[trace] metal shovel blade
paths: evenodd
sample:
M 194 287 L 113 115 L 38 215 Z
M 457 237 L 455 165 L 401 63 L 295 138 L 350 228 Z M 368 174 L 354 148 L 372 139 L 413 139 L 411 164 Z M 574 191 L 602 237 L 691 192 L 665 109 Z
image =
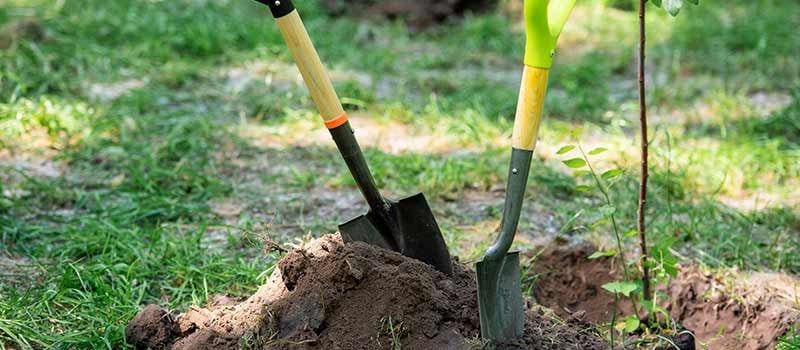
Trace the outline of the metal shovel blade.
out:
M 480 259 L 476 265 L 481 336 L 491 342 L 504 341 L 516 339 L 522 336 L 524 331 L 524 305 L 522 296 L 519 257 L 519 252 L 508 252 L 503 259 L 495 260 Z
M 397 251 L 404 255 L 424 262 L 449 275 L 452 271 L 450 256 L 438 225 L 428 204 L 423 194 L 419 193 L 395 202 L 387 201 L 388 209 L 384 216 L 371 210 L 366 214 L 355 218 L 339 226 L 340 232 L 345 242 L 361 241 L 387 249 Z
M 374 221 L 374 216 L 371 211 L 369 213 L 354 218 L 343 224 L 339 225 L 339 230 L 342 237 L 345 242 L 360 241 L 389 250 L 396 250 L 396 248 L 380 234 L 380 230 Z

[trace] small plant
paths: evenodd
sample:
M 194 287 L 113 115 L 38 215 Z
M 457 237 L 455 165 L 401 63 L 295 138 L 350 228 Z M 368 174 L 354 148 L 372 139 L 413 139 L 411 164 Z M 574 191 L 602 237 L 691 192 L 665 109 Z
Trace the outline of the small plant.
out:
M 669 313 L 658 303 L 667 297 L 652 290 L 645 296 L 642 279 L 643 273 L 641 267 L 645 266 L 651 273 L 647 278 L 648 283 L 663 284 L 677 274 L 677 258 L 672 255 L 670 250 L 675 241 L 674 237 L 661 237 L 651 248 L 645 265 L 636 265 L 636 259 L 626 260 L 626 239 L 637 236 L 638 231 L 634 229 L 624 231 L 621 226 L 618 211 L 621 206 L 614 202 L 611 192 L 615 185 L 625 178 L 625 172 L 621 169 L 613 167 L 609 169 L 601 170 L 597 168 L 597 164 L 593 161 L 594 157 L 608 151 L 605 147 L 595 148 L 587 152 L 579 142 L 559 148 L 557 154 L 564 155 L 577 150 L 578 157 L 570 158 L 563 161 L 566 166 L 574 170 L 574 176 L 586 178 L 592 185 L 578 184 L 575 189 L 580 192 L 598 191 L 601 195 L 602 205 L 595 210 L 599 217 L 593 218 L 589 226 L 594 227 L 610 223 L 614 237 L 616 248 L 593 253 L 588 259 L 608 257 L 617 260 L 623 272 L 622 280 L 606 284 L 602 288 L 615 295 L 615 304 L 623 297 L 629 299 L 634 309 L 634 314 L 619 318 L 616 313 L 617 307 L 613 309 L 610 331 L 613 344 L 616 333 L 627 334 L 633 333 L 641 329 L 658 328 L 663 327 L 655 320 L 660 319 L 669 322 Z M 651 322 L 644 324 L 639 320 L 642 314 L 661 317 L 651 317 Z M 572 135 L 575 139 L 581 134 L 582 130 L 575 130 Z M 667 322 L 666 327 L 673 327 Z
M 575 189 L 580 192 L 588 192 L 596 189 L 601 193 L 604 204 L 596 210 L 601 216 L 589 225 L 595 227 L 610 222 L 616 245 L 616 249 L 594 252 L 588 259 L 596 259 L 606 257 L 612 258 L 619 262 L 623 272 L 623 281 L 618 281 L 606 284 L 602 287 L 615 295 L 615 303 L 612 314 L 611 327 L 611 342 L 613 347 L 615 329 L 619 328 L 617 320 L 617 306 L 620 294 L 630 299 L 633 305 L 635 314 L 626 318 L 620 330 L 629 333 L 639 328 L 639 308 L 634 293 L 640 290 L 640 285 L 636 280 L 636 274 L 629 269 L 630 262 L 625 261 L 624 238 L 636 235 L 636 231 L 632 230 L 622 233 L 617 218 L 617 208 L 611 198 L 610 194 L 611 188 L 622 178 L 623 170 L 616 168 L 612 168 L 599 173 L 590 157 L 604 153 L 608 149 L 601 147 L 595 148 L 586 152 L 579 142 L 574 145 L 567 145 L 560 148 L 556 153 L 560 155 L 564 155 L 577 149 L 580 156 L 562 161 L 566 166 L 573 169 L 576 176 L 588 176 L 590 181 L 595 186 L 583 185 L 577 185 Z M 574 130 L 572 135 L 575 139 L 581 134 L 582 130 Z
M 609 191 L 620 178 L 623 173 L 621 169 L 616 168 L 607 170 L 598 175 L 598 173 L 590 160 L 590 156 L 598 155 L 608 150 L 601 147 L 590 150 L 587 154 L 579 143 L 575 145 L 567 145 L 560 148 L 556 153 L 562 155 L 570 152 L 576 148 L 580 153 L 580 157 L 568 159 L 563 161 L 566 166 L 575 170 L 574 175 L 579 176 L 584 175 L 588 175 L 593 183 L 595 188 L 603 195 L 604 205 L 598 208 L 598 212 L 602 215 L 601 218 L 592 223 L 593 227 L 611 221 L 616 243 L 618 249 L 594 253 L 589 259 L 594 259 L 602 257 L 615 257 L 620 256 L 623 251 L 623 236 L 620 231 L 616 216 L 616 208 L 609 195 Z M 579 185 L 574 188 L 579 192 L 590 192 L 594 187 L 587 185 Z M 622 262 L 621 266 L 626 277 L 627 278 L 631 277 L 626 264 Z M 580 129 L 573 131 L 573 137 L 577 137 L 582 131 Z M 629 231 L 625 236 L 632 235 Z
M 391 347 L 392 350 L 402 350 L 402 345 L 401 338 L 405 337 L 406 330 L 403 329 L 403 322 L 396 324 L 391 316 L 381 318 L 381 322 L 378 339 L 380 339 L 380 336 L 386 336 L 390 337 Z M 380 340 L 378 340 L 379 344 L 380 346 Z

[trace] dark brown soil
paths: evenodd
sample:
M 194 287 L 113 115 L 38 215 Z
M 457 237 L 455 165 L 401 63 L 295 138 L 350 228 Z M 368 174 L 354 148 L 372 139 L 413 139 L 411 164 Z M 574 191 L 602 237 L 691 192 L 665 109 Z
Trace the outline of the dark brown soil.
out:
M 551 308 L 558 315 L 565 318 L 576 318 L 585 319 L 594 324 L 608 322 L 611 318 L 613 306 L 613 296 L 604 290 L 601 286 L 617 279 L 621 274 L 611 268 L 612 264 L 609 258 L 591 260 L 587 258 L 597 249 L 587 244 L 580 245 L 566 246 L 556 245 L 542 251 L 535 262 L 534 269 L 539 276 L 534 285 L 533 293 L 535 300 L 543 306 Z
M 344 245 L 338 235 L 330 235 L 312 242 L 306 248 L 289 252 L 280 262 L 268 282 L 245 301 L 212 302 L 207 308 L 192 308 L 177 317 L 156 306 L 149 306 L 133 319 L 126 329 L 127 341 L 141 349 L 237 349 L 241 347 L 257 349 L 393 349 L 395 341 L 405 349 L 481 349 L 474 272 L 463 264 L 455 263 L 453 276 L 449 277 L 418 261 L 362 243 Z M 528 349 L 605 349 L 604 341 L 579 326 L 556 319 L 550 310 L 533 305 L 528 312 L 524 340 L 507 348 Z
M 167 348 L 176 337 L 175 330 L 173 326 L 174 320 L 170 313 L 156 305 L 148 305 L 145 309 L 140 312 L 129 324 L 126 330 L 127 341 L 132 344 L 147 344 L 148 347 L 155 348 Z
M 698 350 L 705 345 L 710 350 L 751 350 L 773 348 L 779 338 L 800 320 L 800 312 L 792 304 L 797 291 L 791 292 L 798 281 L 786 275 L 761 273 L 748 274 L 731 272 L 726 276 L 705 272 L 695 266 L 681 267 L 678 277 L 663 290 L 669 297 L 665 306 L 673 320 L 692 332 L 695 336 Z M 533 290 L 536 301 L 545 306 L 552 308 L 556 314 L 565 319 L 584 320 L 592 325 L 610 322 L 614 296 L 602 290 L 602 285 L 617 278 L 621 273 L 612 269 L 610 259 L 589 260 L 588 256 L 595 251 L 589 245 L 573 246 L 554 246 L 546 248 L 537 259 L 533 268 L 540 276 Z M 623 307 L 622 313 L 632 314 L 629 303 Z
M 404 19 L 412 28 L 421 29 L 442 22 L 451 17 L 460 16 L 467 12 L 481 12 L 493 9 L 497 2 L 488 0 L 445 0 L 426 2 L 399 0 L 323 0 L 323 4 L 330 14 L 352 14 L 358 16 L 381 17 L 389 19 Z

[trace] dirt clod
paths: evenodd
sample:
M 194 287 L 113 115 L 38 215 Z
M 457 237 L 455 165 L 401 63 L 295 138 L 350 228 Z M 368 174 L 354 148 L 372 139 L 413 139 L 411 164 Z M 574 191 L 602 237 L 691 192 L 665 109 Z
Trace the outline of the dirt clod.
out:
M 362 243 L 343 244 L 339 235 L 329 235 L 312 242 L 304 248 L 290 252 L 278 263 L 278 267 L 265 285 L 249 298 L 239 303 L 192 308 L 175 319 L 162 316 L 170 313 L 155 306 L 149 306 L 128 325 L 129 341 L 138 348 L 165 349 L 318 349 L 386 349 L 398 344 L 404 349 L 477 349 L 481 348 L 474 272 L 464 265 L 455 262 L 453 276 L 447 276 L 421 262 Z M 606 345 L 598 336 L 568 322 L 557 320 L 551 311 L 534 305 L 528 310 L 524 338 L 515 344 L 507 344 L 509 349 L 603 349 Z M 148 342 L 149 335 L 156 332 L 163 335 L 158 343 Z
M 165 348 L 171 344 L 176 335 L 174 321 L 169 312 L 155 305 L 148 305 L 145 309 L 140 312 L 128 325 L 125 332 L 127 341 L 142 348 L 160 349 Z

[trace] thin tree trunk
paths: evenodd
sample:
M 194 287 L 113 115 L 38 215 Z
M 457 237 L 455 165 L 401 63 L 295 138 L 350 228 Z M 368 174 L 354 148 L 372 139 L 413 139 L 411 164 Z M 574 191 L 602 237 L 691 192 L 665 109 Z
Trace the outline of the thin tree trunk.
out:
M 641 170 L 640 185 L 637 214 L 638 224 L 638 233 L 640 241 L 641 257 L 641 265 L 643 272 L 642 280 L 643 286 L 643 296 L 645 300 L 649 300 L 650 296 L 650 286 L 649 269 L 647 265 L 647 259 L 648 253 L 646 239 L 645 210 L 647 190 L 648 172 L 648 138 L 645 87 L 645 8 L 646 0 L 639 0 L 639 30 L 640 34 L 639 47 L 638 74 L 639 99 L 640 111 L 641 141 Z

